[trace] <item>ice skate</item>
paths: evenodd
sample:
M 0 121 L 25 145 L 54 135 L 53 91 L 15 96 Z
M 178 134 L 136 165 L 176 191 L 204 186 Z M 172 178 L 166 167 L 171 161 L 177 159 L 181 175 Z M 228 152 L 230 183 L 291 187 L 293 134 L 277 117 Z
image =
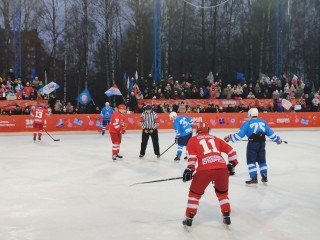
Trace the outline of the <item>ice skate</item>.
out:
M 160 155 L 157 155 L 157 158 L 160 158 Z
M 268 182 L 267 173 L 263 173 L 262 176 L 261 182 L 266 183 Z
M 112 159 L 115 160 L 117 160 L 117 155 L 112 155 Z
M 190 229 L 192 225 L 194 214 L 193 212 L 190 212 L 189 217 L 186 217 L 186 219 L 182 221 L 182 223 L 184 227 L 187 231 L 190 231 Z
M 145 156 L 141 154 L 140 153 L 139 158 L 143 158 Z
M 122 158 L 124 157 L 120 155 L 116 155 L 117 158 Z
M 34 142 L 36 142 L 36 136 L 34 136 L 33 139 Z
M 223 215 L 223 222 L 228 229 L 229 227 L 229 226 L 231 223 L 230 213 L 228 212 L 224 212 Z
M 254 177 L 249 180 L 245 182 L 245 183 L 249 185 L 253 184 L 257 184 L 258 182 L 257 177 Z
M 106 134 L 105 133 L 105 130 L 102 130 L 102 135 Z
M 175 163 L 176 162 L 180 161 L 180 156 L 178 154 L 174 159 Z
M 187 160 L 189 158 L 186 156 L 185 155 L 184 160 Z
M 38 136 L 38 140 L 40 143 L 41 139 L 41 136 Z

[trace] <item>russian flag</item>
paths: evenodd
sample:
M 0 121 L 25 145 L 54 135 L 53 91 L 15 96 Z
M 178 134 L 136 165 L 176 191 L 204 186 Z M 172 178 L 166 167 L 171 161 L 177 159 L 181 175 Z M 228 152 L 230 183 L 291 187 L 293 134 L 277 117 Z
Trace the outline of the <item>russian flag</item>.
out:
M 236 74 L 236 79 L 238 80 L 242 80 L 244 77 L 244 73 L 238 72 Z
M 105 94 L 109 97 L 114 95 L 118 95 L 122 96 L 122 95 L 119 89 L 115 83 L 111 88 L 106 91 Z

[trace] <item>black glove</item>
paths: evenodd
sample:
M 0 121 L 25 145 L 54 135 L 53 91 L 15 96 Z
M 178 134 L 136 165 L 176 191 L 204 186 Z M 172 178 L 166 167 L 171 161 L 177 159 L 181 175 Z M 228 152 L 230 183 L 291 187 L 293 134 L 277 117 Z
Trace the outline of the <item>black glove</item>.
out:
M 191 180 L 193 176 L 192 177 L 194 170 L 190 169 L 191 168 L 186 168 L 183 174 L 183 182 L 189 181 Z
M 228 163 L 227 165 L 230 177 L 231 176 L 235 175 L 235 168 L 236 164 L 232 162 Z
M 178 143 L 178 137 L 175 137 L 175 143 Z

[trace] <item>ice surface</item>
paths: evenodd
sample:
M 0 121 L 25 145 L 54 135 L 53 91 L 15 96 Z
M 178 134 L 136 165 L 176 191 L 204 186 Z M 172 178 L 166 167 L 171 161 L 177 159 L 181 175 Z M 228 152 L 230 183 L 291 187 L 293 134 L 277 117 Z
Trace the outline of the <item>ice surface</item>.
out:
M 41 143 L 32 141 L 32 134 L 14 135 L 0 135 L 1 146 L 0 175 L 0 240 L 134 240 L 178 240 L 183 239 L 202 240 L 209 239 L 282 240 L 319 239 L 320 233 L 319 215 L 320 211 L 320 186 L 319 131 L 276 131 L 288 144 L 278 145 L 269 141 L 267 145 L 267 161 L 269 169 L 269 182 L 267 186 L 260 183 L 255 187 L 248 187 L 244 183 L 248 176 L 245 160 L 246 142 L 242 141 L 233 144 L 237 151 L 240 164 L 236 167 L 236 175 L 230 178 L 229 194 L 232 210 L 232 224 L 229 231 L 223 226 L 220 209 L 212 187 L 208 187 L 200 202 L 199 210 L 190 233 L 183 230 L 181 222 L 184 217 L 189 184 L 178 180 L 147 184 L 128 186 L 134 183 L 182 176 L 187 161 L 181 160 L 179 164 L 172 161 L 176 154 L 176 144 L 159 159 L 154 155 L 150 138 L 145 158 L 139 159 L 141 136 L 139 132 L 124 134 L 121 152 L 124 158 L 115 162 L 111 158 L 111 143 L 109 135 L 102 136 L 97 133 L 85 134 L 53 134 L 55 138 L 60 138 L 61 142 L 54 142 L 45 134 Z M 161 153 L 174 142 L 174 131 L 159 132 Z M 223 137 L 232 131 L 220 131 L 215 132 L 216 136 Z

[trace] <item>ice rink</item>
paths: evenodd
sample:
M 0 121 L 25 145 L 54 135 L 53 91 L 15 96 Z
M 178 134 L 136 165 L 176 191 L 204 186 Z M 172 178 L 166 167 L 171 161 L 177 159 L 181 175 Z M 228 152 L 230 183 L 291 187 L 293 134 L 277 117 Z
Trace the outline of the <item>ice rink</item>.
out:
M 120 153 L 124 156 L 123 160 L 112 161 L 111 156 L 111 144 L 109 133 L 102 137 L 99 133 L 77 134 L 51 134 L 56 138 L 60 138 L 61 142 L 55 142 L 45 134 L 42 141 L 34 143 L 31 134 L 14 135 L 0 134 L 1 144 L 0 183 L 0 240 L 169 240 L 191 239 L 195 240 L 220 239 L 259 240 L 318 240 L 320 235 L 320 153 L 319 130 L 299 131 L 301 130 L 285 131 L 276 130 L 276 133 L 289 144 L 278 145 L 272 142 L 267 142 L 267 160 L 269 171 L 269 182 L 267 186 L 260 183 L 254 187 L 247 187 L 243 181 L 249 179 L 245 160 L 246 142 L 242 141 L 232 144 L 238 152 L 238 159 L 240 163 L 237 167 L 235 176 L 230 177 L 229 195 L 232 209 L 230 230 L 224 227 L 217 198 L 211 185 L 207 190 L 200 202 L 200 206 L 191 231 L 187 233 L 183 228 L 181 222 L 184 218 L 189 184 L 178 180 L 139 185 L 129 187 L 132 183 L 177 177 L 181 177 L 186 165 L 185 159 L 176 164 L 173 160 L 176 154 L 176 144 L 159 159 L 154 155 L 150 138 L 145 157 L 140 160 L 139 155 L 141 137 L 140 132 L 129 132 L 124 135 Z M 174 132 L 159 132 L 161 153 L 174 142 Z M 235 131 L 224 131 L 211 131 L 220 138 Z

